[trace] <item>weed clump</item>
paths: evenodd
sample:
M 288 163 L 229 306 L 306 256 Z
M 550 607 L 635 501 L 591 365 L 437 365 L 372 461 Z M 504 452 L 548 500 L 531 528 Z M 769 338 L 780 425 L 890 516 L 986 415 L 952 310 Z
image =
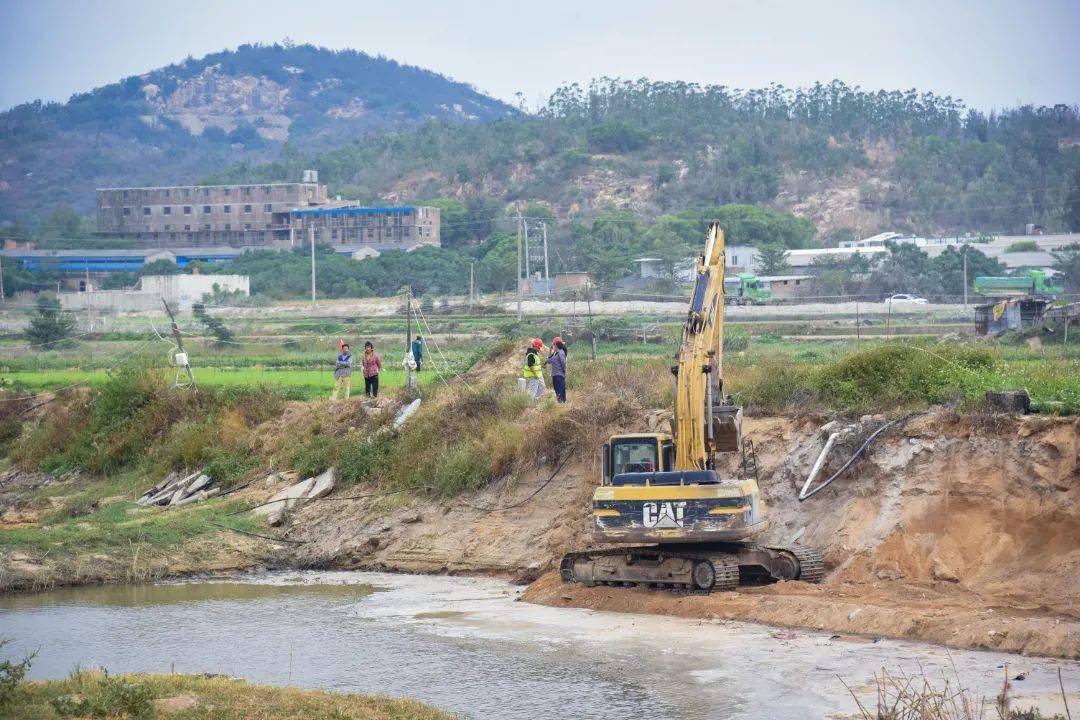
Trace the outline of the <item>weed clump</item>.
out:
M 986 349 L 946 345 L 925 346 L 914 344 L 890 344 L 852 353 L 832 364 L 826 365 L 812 375 L 813 389 L 820 400 L 832 406 L 855 411 L 863 411 L 916 404 L 939 404 L 962 398 L 987 386 L 987 376 L 994 364 L 992 355 Z

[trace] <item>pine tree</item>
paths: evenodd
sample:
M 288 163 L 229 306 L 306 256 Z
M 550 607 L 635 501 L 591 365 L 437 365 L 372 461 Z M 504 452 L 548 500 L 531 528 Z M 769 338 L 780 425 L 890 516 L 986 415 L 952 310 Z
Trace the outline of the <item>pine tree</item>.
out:
M 36 314 L 31 317 L 29 325 L 25 331 L 25 335 L 30 343 L 46 349 L 52 348 L 70 338 L 77 322 L 72 314 L 61 310 L 61 305 L 58 299 L 45 296 L 40 296 L 37 301 Z
M 204 303 L 195 303 L 192 307 L 192 314 L 215 336 L 217 345 L 224 345 L 230 343 L 234 337 L 233 333 L 229 330 L 219 318 L 206 314 Z
M 777 244 L 771 244 L 760 247 L 757 263 L 757 273 L 768 276 L 775 275 L 782 275 L 790 271 L 790 266 L 788 263 L 789 252 L 783 245 Z

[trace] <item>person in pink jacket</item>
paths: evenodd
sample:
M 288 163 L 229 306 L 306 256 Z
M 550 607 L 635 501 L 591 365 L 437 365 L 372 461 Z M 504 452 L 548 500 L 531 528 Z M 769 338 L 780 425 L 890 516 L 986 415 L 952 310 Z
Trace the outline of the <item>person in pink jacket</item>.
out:
M 371 397 L 377 397 L 379 386 L 379 374 L 382 368 L 382 364 L 381 359 L 374 349 L 372 342 L 366 341 L 364 347 L 364 353 L 361 359 L 362 369 L 364 377 L 365 389 L 365 395 Z

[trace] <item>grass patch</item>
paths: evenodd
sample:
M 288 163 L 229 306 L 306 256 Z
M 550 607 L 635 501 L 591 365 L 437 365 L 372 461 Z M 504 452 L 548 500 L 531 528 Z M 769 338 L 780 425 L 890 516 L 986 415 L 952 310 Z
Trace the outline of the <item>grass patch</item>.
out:
M 163 550 L 195 537 L 222 531 L 214 523 L 242 530 L 256 530 L 256 521 L 246 516 L 227 517 L 227 513 L 240 507 L 238 502 L 195 504 L 166 511 L 158 508 L 143 509 L 133 503 L 120 501 L 108 504 L 84 514 L 69 516 L 55 515 L 42 525 L 0 531 L 0 544 L 11 549 L 41 555 L 47 552 L 50 556 L 100 552 L 105 553 L 142 545 Z
M 105 672 L 74 672 L 66 681 L 22 682 L 14 702 L 0 709 L 0 720 L 49 720 L 74 717 L 127 718 L 149 718 L 162 716 L 155 702 L 170 698 L 184 698 L 175 707 L 191 706 L 168 714 L 171 719 L 186 720 L 213 718 L 242 718 L 254 720 L 339 720 L 346 718 L 357 720 L 451 720 L 454 716 L 417 701 L 360 694 L 339 693 L 261 686 L 230 678 L 210 678 L 192 675 L 110 675 Z
M 1024 348 L 996 345 L 891 341 L 854 349 L 844 347 L 842 352 L 804 349 L 753 356 L 726 364 L 726 385 L 743 403 L 760 412 L 779 412 L 813 402 L 825 408 L 851 413 L 875 412 L 943 404 L 958 404 L 973 407 L 982 405 L 986 390 L 1026 389 L 1031 394 L 1035 410 L 1056 414 L 1080 414 L 1080 361 L 1066 352 L 1040 353 Z

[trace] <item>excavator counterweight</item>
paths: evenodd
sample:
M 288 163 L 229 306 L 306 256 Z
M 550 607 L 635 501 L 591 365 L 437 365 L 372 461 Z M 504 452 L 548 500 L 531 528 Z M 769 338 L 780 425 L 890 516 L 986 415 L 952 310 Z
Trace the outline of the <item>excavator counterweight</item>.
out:
M 605 547 L 566 554 L 560 564 L 563 581 L 591 584 L 643 584 L 703 590 L 732 589 L 743 579 L 820 581 L 824 571 L 819 553 L 799 545 L 769 546 L 752 542 L 766 527 L 766 509 L 755 478 L 724 478 L 716 471 L 716 454 L 742 452 L 742 411 L 723 391 L 724 234 L 718 223 L 711 223 L 703 252 L 697 260 L 695 283 L 675 365 L 675 403 L 671 434 L 626 434 L 611 437 L 601 450 L 601 483 L 593 495 L 594 538 Z

